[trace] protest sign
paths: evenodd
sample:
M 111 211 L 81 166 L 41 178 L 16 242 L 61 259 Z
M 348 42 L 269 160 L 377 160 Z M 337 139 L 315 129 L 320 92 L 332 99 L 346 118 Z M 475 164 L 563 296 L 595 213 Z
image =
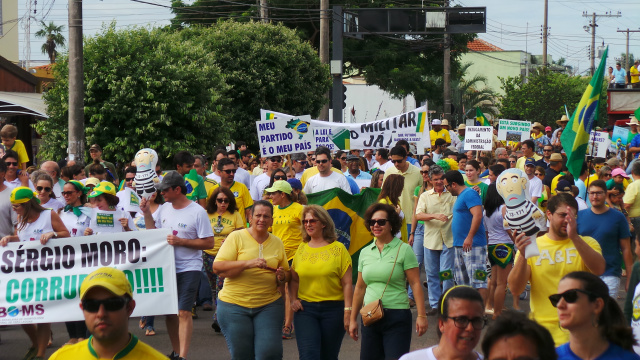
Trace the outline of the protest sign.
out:
M 591 131 L 588 145 L 586 153 L 587 157 L 592 155 L 597 158 L 606 158 L 607 149 L 610 145 L 611 141 L 607 132 L 601 132 Z
M 82 237 L 52 239 L 45 245 L 41 245 L 39 241 L 9 243 L 6 247 L 0 249 L 0 271 L 2 275 L 0 282 L 0 325 L 47 323 L 84 320 L 83 315 L 79 307 L 81 283 L 88 274 L 101 267 L 113 267 L 123 271 L 132 285 L 136 307 L 132 316 L 178 314 L 175 260 L 173 247 L 167 243 L 166 236 L 171 233 L 169 229 L 139 231 L 115 233 Z
M 490 126 L 468 126 L 466 128 L 464 144 L 464 150 L 490 151 L 492 150 L 493 132 L 493 128 Z
M 260 152 L 263 157 L 267 157 L 308 151 L 316 149 L 316 141 L 312 129 L 311 120 L 309 116 L 305 116 L 293 117 L 280 120 L 280 119 L 257 121 L 256 124 L 258 136 Z
M 334 123 L 316 120 L 310 120 L 312 129 L 316 142 L 316 146 L 325 146 L 332 150 L 392 148 L 398 140 L 405 140 L 416 147 L 419 153 L 430 147 L 429 129 L 426 106 L 417 109 L 390 118 L 364 123 Z M 261 123 L 268 120 L 279 121 L 287 121 L 294 116 L 262 109 L 261 114 Z
M 628 141 L 630 130 L 629 128 L 614 126 L 611 141 L 614 143 L 618 143 L 626 146 L 628 143 Z M 619 142 L 617 141 L 620 140 Z
M 498 136 L 497 134 L 498 140 L 520 142 L 525 140 L 530 139 L 531 126 L 531 122 L 527 121 L 510 120 L 506 119 L 500 119 L 499 121 Z

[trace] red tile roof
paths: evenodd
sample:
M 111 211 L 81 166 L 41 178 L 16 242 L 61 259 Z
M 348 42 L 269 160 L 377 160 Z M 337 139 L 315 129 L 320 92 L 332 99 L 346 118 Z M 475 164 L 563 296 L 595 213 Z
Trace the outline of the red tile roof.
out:
M 499 51 L 504 51 L 504 50 L 498 47 L 483 40 L 478 38 L 470 42 L 468 42 L 467 46 L 470 51 L 488 52 Z

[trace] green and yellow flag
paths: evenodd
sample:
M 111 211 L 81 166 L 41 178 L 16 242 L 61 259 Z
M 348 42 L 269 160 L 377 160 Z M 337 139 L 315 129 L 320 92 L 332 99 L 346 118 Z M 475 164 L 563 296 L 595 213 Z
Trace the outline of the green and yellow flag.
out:
M 198 175 L 195 169 L 191 169 L 190 172 L 184 175 L 185 183 L 187 190 L 187 195 L 186 193 L 187 198 L 194 201 L 198 201 L 198 195 L 199 191 L 198 186 L 199 186 Z
M 577 177 L 580 173 L 585 158 L 586 152 L 590 138 L 590 134 L 594 124 L 597 120 L 600 96 L 603 83 L 604 72 L 608 51 L 608 46 L 602 57 L 599 65 L 584 93 L 575 111 L 571 117 L 560 138 L 563 147 L 567 156 L 567 161 L 566 165 L 570 173 Z
M 424 132 L 425 128 L 425 126 L 428 130 L 428 126 L 426 126 L 427 122 L 428 122 L 427 117 L 427 113 L 425 112 L 419 112 L 418 115 L 417 125 L 416 128 L 416 132 L 420 132 L 420 133 Z
M 476 107 L 476 125 L 479 126 L 491 126 L 490 122 L 489 121 L 482 112 L 479 107 Z
M 453 273 L 451 269 L 447 270 L 446 270 L 439 272 L 439 276 L 440 282 L 442 282 L 448 280 L 453 280 Z

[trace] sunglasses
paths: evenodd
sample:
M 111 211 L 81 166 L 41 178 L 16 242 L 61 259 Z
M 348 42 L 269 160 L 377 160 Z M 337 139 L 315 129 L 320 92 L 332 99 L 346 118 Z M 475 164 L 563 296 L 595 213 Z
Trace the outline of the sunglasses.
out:
M 345 160 L 348 158 L 346 157 L 341 157 L 340 160 Z
M 125 178 L 126 183 L 127 182 L 134 181 L 135 178 L 133 177 L 131 178 Z
M 18 166 L 18 162 L 5 162 L 7 166 L 16 166 L 16 167 Z
M 75 193 L 74 191 L 62 191 L 61 194 L 63 196 L 69 196 Z
M 395 164 L 399 164 L 403 162 L 405 160 L 403 159 L 399 160 L 391 160 L 391 162 Z
M 509 163 L 516 163 L 516 161 L 509 161 Z
M 428 174 L 429 171 L 428 170 L 426 171 L 421 170 L 420 173 L 421 174 L 423 175 Z
M 318 222 L 318 220 L 316 219 L 311 219 L 307 220 L 302 220 L 302 224 L 305 225 L 312 225 Z
M 330 162 L 329 161 L 328 159 L 325 159 L 321 160 L 316 160 L 314 161 L 318 164 L 322 164 Z
M 613 175 L 610 173 L 606 173 L 601 176 L 605 177 L 610 177 Z
M 542 174 L 540 173 L 534 173 L 535 176 L 542 176 Z
M 221 170 L 227 174 L 234 174 L 238 171 L 235 169 L 228 169 L 224 170 Z
M 481 317 L 470 318 L 463 316 L 457 317 L 446 317 L 454 321 L 454 325 L 458 328 L 462 329 L 466 329 L 470 322 L 475 330 L 482 330 L 486 324 L 486 320 Z
M 287 180 L 287 179 L 286 175 L 276 175 L 275 177 L 274 175 L 274 180 Z
M 302 161 L 298 160 L 297 162 L 301 164 L 302 165 L 306 165 L 307 163 L 307 161 Z
M 231 201 L 227 198 L 216 198 L 216 202 L 219 203 L 228 203 Z
M 51 192 L 52 188 L 51 187 L 47 187 L 37 186 L 36 189 L 38 192 L 42 192 L 44 190 L 46 192 Z
M 382 227 L 383 225 L 384 227 L 387 223 L 388 219 L 370 219 L 369 222 L 368 221 L 370 227 L 372 227 L 377 224 Z
M 282 162 L 282 159 L 280 158 L 270 158 L 269 161 L 274 162 Z
M 104 310 L 111 312 L 118 311 L 124 308 L 128 301 L 128 300 L 123 297 L 115 297 L 102 300 L 93 300 L 89 299 L 83 300 L 81 302 L 83 306 L 83 310 L 91 313 L 95 313 L 99 311 L 101 305 L 104 305 Z
M 593 294 L 589 292 L 579 289 L 572 289 L 560 294 L 553 294 L 548 297 L 553 307 L 557 307 L 558 303 L 560 299 L 564 299 L 568 303 L 575 303 L 578 298 L 578 293 L 582 293 L 590 297 L 590 299 L 593 298 Z

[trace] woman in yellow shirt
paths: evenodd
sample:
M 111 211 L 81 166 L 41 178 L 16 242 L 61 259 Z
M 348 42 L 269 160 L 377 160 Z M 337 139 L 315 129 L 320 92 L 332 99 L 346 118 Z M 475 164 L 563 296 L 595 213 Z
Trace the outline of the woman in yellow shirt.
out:
M 351 303 L 353 291 L 351 257 L 345 246 L 338 241 L 333 221 L 325 209 L 317 205 L 309 205 L 302 211 L 303 225 L 303 242 L 299 247 L 293 259 L 289 292 L 294 316 L 294 323 L 297 333 L 296 338 L 300 359 L 319 358 L 324 360 L 337 359 L 345 332 L 349 327 L 351 312 Z
M 214 272 L 219 276 L 224 277 L 224 286 L 218 295 L 218 320 L 229 349 L 232 359 L 254 359 L 258 353 L 263 359 L 282 359 L 283 351 L 280 329 L 284 320 L 284 301 L 278 291 L 278 285 L 290 280 L 289 268 L 283 243 L 280 239 L 267 231 L 273 222 L 273 206 L 267 201 L 261 200 L 255 202 L 250 213 L 250 228 L 230 233 L 219 250 L 213 265 Z
M 240 211 L 238 211 L 234 195 L 228 188 L 218 187 L 212 193 L 208 200 L 206 208 L 211 226 L 214 232 L 214 249 L 204 250 L 202 254 L 203 262 L 203 266 L 209 282 L 213 299 L 217 303 L 217 295 L 222 288 L 224 279 L 216 275 L 213 270 L 213 263 L 220 247 L 228 235 L 233 231 L 245 228 L 245 223 L 242 218 Z M 212 328 L 217 332 L 221 331 L 220 327 L 217 321 L 217 310 L 213 319 Z
M 291 185 L 285 179 L 273 182 L 272 186 L 264 190 L 269 195 L 274 207 L 272 233 L 279 238 L 284 244 L 286 255 L 290 265 L 298 247 L 302 241 L 303 236 L 301 226 L 301 217 L 304 206 L 298 203 L 293 202 L 292 189 Z M 282 339 L 292 339 L 292 330 L 293 312 L 290 305 L 287 286 L 285 288 L 285 322 L 282 331 Z

